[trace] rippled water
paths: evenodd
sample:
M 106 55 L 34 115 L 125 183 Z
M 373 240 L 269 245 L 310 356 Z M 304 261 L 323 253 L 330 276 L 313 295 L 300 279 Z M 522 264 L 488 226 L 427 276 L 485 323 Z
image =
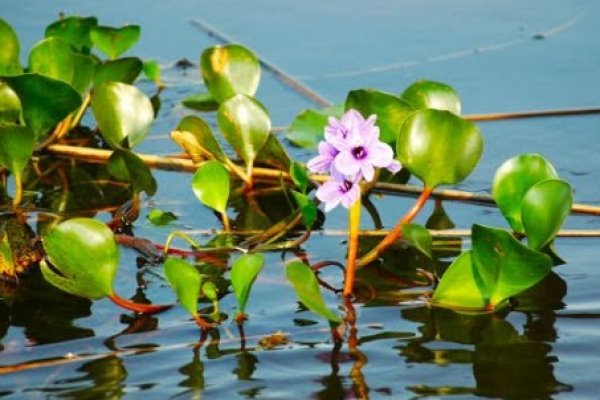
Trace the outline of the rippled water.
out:
M 246 346 L 243 350 L 235 324 L 227 323 L 204 338 L 182 309 L 176 308 L 154 318 L 120 314 L 108 300 L 93 303 L 65 295 L 48 287 L 34 274 L 15 292 L 3 287 L 0 305 L 0 394 L 10 398 L 70 397 L 79 398 L 203 398 L 398 398 L 487 396 L 497 398 L 596 398 L 600 350 L 600 273 L 597 267 L 598 239 L 560 239 L 557 247 L 567 262 L 544 282 L 540 309 L 529 312 L 524 298 L 516 311 L 495 315 L 474 316 L 428 309 L 405 294 L 383 284 L 390 275 L 360 276 L 358 311 L 358 353 L 332 345 L 326 324 L 301 309 L 283 276 L 283 261 L 294 256 L 270 252 L 250 303 Z M 217 42 L 191 22 L 199 21 L 248 46 L 335 103 L 343 100 L 348 89 L 370 86 L 397 93 L 418 77 L 447 81 L 461 93 L 465 113 L 595 106 L 599 104 L 600 32 L 596 1 L 584 1 L 409 1 L 335 2 L 217 1 L 55 1 L 48 4 L 30 0 L 5 0 L 0 7 L 0 15 L 16 28 L 26 50 L 43 35 L 43 28 L 62 11 L 68 14 L 97 15 L 103 24 L 140 23 L 144 31 L 134 54 L 160 61 L 166 83 L 162 110 L 149 139 L 138 148 L 141 152 L 168 154 L 178 151 L 165 137 L 187 111 L 177 104 L 182 97 L 203 90 L 197 70 L 180 71 L 172 66 L 183 57 L 195 62 L 202 48 Z M 460 188 L 487 192 L 496 166 L 516 153 L 536 151 L 546 155 L 576 190 L 576 202 L 598 204 L 600 197 L 599 116 L 481 123 L 487 146 L 480 166 Z M 191 197 L 188 174 L 156 172 L 160 190 L 145 206 L 165 208 L 181 217 L 174 225 L 162 229 L 149 226 L 143 214 L 134 227 L 137 235 L 163 241 L 171 229 L 218 229 L 218 220 Z M 147 289 L 136 294 L 160 303 L 175 300 L 162 279 L 151 270 L 138 275 L 136 253 L 125 248 L 116 291 L 129 297 L 135 295 L 141 278 Z M 313 104 L 265 71 L 258 97 L 269 108 L 275 125 L 287 125 L 296 113 Z M 475 222 L 503 227 L 502 219 L 494 208 L 446 202 L 445 208 L 460 229 Z M 314 259 L 344 260 L 344 238 L 317 231 L 303 249 Z M 373 197 L 385 227 L 389 227 L 412 202 L 410 198 Z M 259 346 L 260 339 L 281 329 L 290 341 L 270 350 Z M 568 228 L 599 228 L 598 217 L 573 216 L 567 223 Z M 338 209 L 326 217 L 325 229 L 344 229 L 345 213 Z M 399 266 L 421 262 L 412 255 L 400 251 L 387 257 L 390 265 Z M 223 311 L 231 314 L 236 306 L 231 295 L 222 300 Z M 339 287 L 339 272 L 330 269 L 323 277 Z M 329 305 L 341 304 L 335 296 L 327 294 Z M 293 150 L 302 161 L 309 156 L 305 151 Z M 364 227 L 371 228 L 374 222 L 365 214 Z M 430 204 L 419 221 L 424 222 L 431 210 Z

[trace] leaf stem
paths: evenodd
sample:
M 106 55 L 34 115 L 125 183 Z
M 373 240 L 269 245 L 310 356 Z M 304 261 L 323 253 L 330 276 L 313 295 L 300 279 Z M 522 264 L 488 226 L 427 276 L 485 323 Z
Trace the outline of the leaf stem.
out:
M 15 195 L 12 203 L 14 208 L 17 208 L 20 204 L 22 200 L 23 194 L 23 190 L 22 179 L 20 175 L 15 174 L 14 176 L 15 184 Z
M 148 304 L 136 303 L 132 301 L 121 297 L 115 293 L 113 293 L 108 296 L 111 301 L 117 305 L 128 310 L 143 314 L 153 314 L 161 312 L 166 310 L 172 307 L 172 305 L 158 305 Z
M 230 225 L 230 221 L 227 213 L 226 211 L 221 213 L 222 221 L 224 228 L 225 232 L 229 233 L 231 230 Z
M 357 261 L 356 266 L 357 268 L 361 268 L 375 260 L 379 255 L 382 252 L 394 243 L 402 235 L 402 227 L 412 221 L 422 209 L 428 199 L 431 195 L 433 188 L 429 188 L 425 187 L 413 206 L 396 225 L 384 239 L 374 248 L 368 253 Z
M 173 231 L 168 237 L 162 250 L 164 255 L 168 254 L 169 253 L 169 249 L 173 240 L 177 237 L 178 237 L 184 240 L 189 243 L 192 247 L 196 248 L 200 248 L 202 246 L 201 245 L 188 235 L 180 231 Z
M 71 121 L 69 129 L 72 129 L 77 126 L 80 122 L 83 116 L 85 111 L 90 103 L 91 97 L 90 93 L 88 92 L 85 97 L 80 107 L 75 116 Z
M 348 247 L 348 253 L 346 273 L 345 281 L 344 285 L 343 296 L 347 298 L 351 296 L 353 289 L 355 277 L 356 261 L 358 249 L 361 208 L 361 198 L 359 197 L 350 208 L 349 213 L 349 224 Z

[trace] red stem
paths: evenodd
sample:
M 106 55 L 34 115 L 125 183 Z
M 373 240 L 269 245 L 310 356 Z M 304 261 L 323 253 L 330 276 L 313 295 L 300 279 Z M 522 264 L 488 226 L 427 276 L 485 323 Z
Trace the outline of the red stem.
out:
M 148 304 L 136 303 L 130 300 L 121 297 L 115 293 L 108 296 L 112 302 L 121 307 L 134 312 L 142 314 L 153 314 L 161 312 L 166 310 L 172 307 L 172 305 L 158 305 Z

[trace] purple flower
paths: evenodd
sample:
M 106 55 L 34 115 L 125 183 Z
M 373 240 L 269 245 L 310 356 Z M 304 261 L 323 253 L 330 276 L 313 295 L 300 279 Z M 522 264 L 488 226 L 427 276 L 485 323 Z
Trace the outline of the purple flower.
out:
M 334 208 L 341 203 L 346 208 L 348 208 L 358 200 L 360 196 L 360 189 L 358 185 L 358 180 L 352 181 L 344 178 L 340 180 L 336 179 L 332 179 L 326 182 L 317 189 L 316 196 L 317 198 L 325 203 L 325 211 L 327 212 Z
M 307 167 L 311 172 L 326 173 L 331 173 L 334 159 L 339 152 L 336 148 L 327 142 L 321 141 L 318 146 L 319 155 L 315 157 L 307 162 Z

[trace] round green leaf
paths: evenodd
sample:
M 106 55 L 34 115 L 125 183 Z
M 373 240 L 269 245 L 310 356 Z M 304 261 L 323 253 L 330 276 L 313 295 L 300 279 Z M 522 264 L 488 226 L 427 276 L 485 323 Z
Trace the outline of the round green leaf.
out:
M 113 293 L 113 284 L 119 261 L 119 250 L 114 238 L 113 232 L 102 222 L 88 218 L 75 218 L 61 223 L 50 230 L 43 238 L 43 246 L 51 266 L 44 262 L 41 263 L 41 270 L 47 281 L 63 290 L 76 295 L 93 299 L 100 299 Z
M 202 119 L 195 116 L 186 116 L 181 120 L 176 129 L 171 134 L 172 139 L 187 152 L 194 162 L 200 162 L 209 158 L 213 158 L 221 162 L 225 162 L 227 158 L 208 124 Z
M 503 229 L 491 228 L 475 224 L 472 228 L 473 252 L 473 263 L 480 276 L 489 297 L 490 307 L 495 308 L 505 300 L 531 287 L 540 281 L 551 271 L 552 261 L 547 255 L 533 250 L 522 243 L 511 234 Z
M 28 127 L 34 132 L 36 139 L 38 139 L 66 117 L 68 115 L 80 107 L 82 101 L 80 96 L 75 89 L 65 82 L 37 74 L 22 74 L 22 75 L 7 77 L 3 78 L 8 84 L 17 94 L 21 102 L 23 117 Z
M 397 156 L 403 166 L 424 182 L 427 187 L 432 188 L 442 184 L 455 184 L 461 182 L 470 174 L 477 164 L 483 151 L 483 138 L 476 125 L 449 112 L 430 109 L 418 110 L 406 120 L 401 129 L 397 142 Z
M 309 109 L 305 110 L 298 114 L 290 126 L 286 134 L 286 138 L 293 144 L 301 148 L 316 149 L 319 143 L 324 137 L 324 129 L 328 122 L 328 118 L 331 116 L 339 118 L 343 115 L 344 109 L 343 105 L 338 105 L 319 110 Z
M 192 188 L 199 201 L 222 214 L 226 213 L 227 203 L 229 198 L 230 188 L 229 174 L 227 170 L 222 164 L 217 161 L 211 160 L 201 164 L 192 179 Z
M 403 123 L 406 119 L 414 110 L 407 102 L 391 94 L 371 89 L 361 89 L 350 91 L 348 94 L 345 105 L 346 110 L 355 109 L 360 112 L 364 119 L 375 113 L 377 116 L 376 124 L 380 129 L 380 140 L 386 143 L 391 143 L 396 140 Z
M 432 237 L 428 229 L 420 225 L 416 224 L 406 224 L 402 226 L 402 237 L 410 243 L 417 249 L 425 255 L 431 259 L 432 257 Z
M 75 70 L 71 84 L 80 94 L 86 93 L 89 90 L 93 80 L 97 61 L 94 57 L 86 55 L 74 53 L 73 58 Z
M 309 179 L 309 174 L 307 168 L 302 164 L 296 161 L 293 161 L 289 170 L 290 176 L 295 185 L 299 188 L 302 193 L 305 193 L 308 187 Z
M 150 223 L 156 226 L 162 226 L 167 225 L 173 221 L 177 220 L 177 216 L 174 213 L 154 208 L 149 211 L 147 215 L 147 218 Z
M 96 65 L 94 75 L 94 85 L 97 86 L 104 82 L 111 81 L 132 84 L 139 76 L 143 68 L 143 63 L 139 58 L 133 57 L 127 57 L 108 61 Z
M 541 249 L 553 240 L 559 230 L 570 213 L 573 200 L 571 185 L 561 180 L 551 179 L 537 183 L 529 189 L 522 200 L 521 209 L 521 216 L 524 229 L 527 235 L 529 246 L 537 250 Z
M 147 60 L 143 62 L 143 71 L 146 77 L 157 85 L 161 84 L 161 71 L 158 62 L 151 60 Z
M 0 18 L 0 75 L 16 74 L 21 72 L 20 61 L 19 63 L 20 46 L 18 38 L 14 30 L 7 22 Z
M 55 37 L 50 37 L 39 42 L 32 48 L 29 54 L 29 68 L 30 72 L 34 72 L 71 84 L 75 71 L 75 62 L 73 56 L 73 52 L 70 45 L 63 40 Z
M 0 164 L 7 168 L 12 173 L 17 177 L 21 177 L 23 171 L 32 156 L 35 143 L 33 132 L 29 128 L 13 124 L 0 124 Z
M 187 97 L 182 100 L 182 104 L 186 107 L 194 110 L 206 112 L 215 111 L 219 108 L 219 104 L 210 92 L 200 93 Z
M 118 82 L 103 82 L 94 89 L 91 101 L 91 106 L 99 128 L 103 137 L 112 147 L 116 148 L 123 145 L 132 148 L 141 142 L 149 132 L 154 116 L 153 107 L 148 97 L 134 86 Z
M 13 123 L 17 122 L 19 118 L 21 111 L 21 104 L 19 99 L 16 93 L 5 83 L 0 81 L 0 123 L 4 122 Z
M 266 143 L 261 148 L 255 158 L 255 163 L 270 166 L 283 171 L 289 171 L 292 161 L 287 151 L 278 138 L 274 134 L 269 134 Z
M 144 191 L 148 196 L 152 196 L 156 193 L 157 185 L 155 180 L 149 168 L 138 155 L 128 150 L 116 149 L 108 160 L 107 169 L 110 174 L 120 180 L 124 181 L 131 182 L 136 193 Z
M 433 212 L 428 219 L 425 225 L 426 228 L 434 230 L 440 230 L 451 229 L 455 227 L 454 223 L 446 212 L 440 200 L 439 204 L 436 200 Z
M 443 83 L 434 81 L 421 80 L 412 84 L 402 93 L 401 98 L 411 105 L 415 109 L 424 109 L 428 108 L 440 110 L 445 110 L 453 113 L 457 115 L 461 115 L 461 103 L 457 92 L 451 87 Z
M 341 323 L 341 318 L 328 308 L 322 296 L 316 276 L 309 266 L 299 261 L 293 261 L 286 265 L 286 275 L 293 287 L 300 301 L 311 311 L 327 319 L 332 323 L 337 324 Z
M 487 299 L 483 292 L 488 290 L 482 286 L 476 270 L 474 269 L 472 261 L 472 251 L 466 251 L 459 256 L 447 269 L 439 282 L 431 299 L 432 304 L 444 307 L 457 309 L 480 310 L 484 310 L 488 304 Z
M 216 46 L 208 48 L 203 52 L 200 58 L 200 66 L 202 76 L 207 87 L 217 101 L 221 103 L 233 96 L 237 94 L 245 94 L 251 96 L 255 94 L 259 84 L 261 71 L 259 62 L 257 58 L 251 51 L 240 45 L 231 44 L 223 46 Z
M 90 37 L 93 44 L 111 59 L 115 59 L 130 48 L 139 40 L 141 29 L 139 25 L 127 25 L 120 28 L 117 28 L 105 26 L 95 26 L 91 28 Z
M 240 313 L 244 313 L 251 289 L 258 275 L 263 268 L 265 260 L 264 255 L 257 253 L 252 254 L 245 254 L 238 258 L 234 263 L 231 270 L 231 283 L 238 302 L 239 310 Z
M 247 164 L 253 164 L 255 158 L 260 150 L 265 144 L 269 138 L 271 126 L 271 121 L 264 107 L 259 102 L 252 98 L 243 94 L 238 94 L 220 105 L 218 112 L 218 125 L 224 137 Z
M 62 18 L 46 27 L 45 33 L 45 37 L 57 37 L 67 42 L 68 43 L 80 52 L 88 54 L 92 46 L 90 35 L 91 29 L 98 25 L 97 17 L 87 17 L 69 16 L 71 17 Z
M 540 182 L 545 180 L 558 178 L 558 175 L 553 167 L 545 158 L 538 154 L 523 154 L 514 157 L 504 162 L 497 170 L 493 181 L 492 194 L 501 212 L 509 223 L 513 230 L 520 233 L 525 233 L 521 217 L 522 200 L 531 187 Z
M 202 284 L 202 276 L 195 267 L 183 259 L 172 257 L 168 257 L 164 264 L 165 276 L 174 290 L 181 305 L 185 309 L 193 316 L 197 317 L 197 306 Z
M 306 194 L 294 191 L 291 192 L 297 204 L 302 215 L 303 222 L 307 228 L 307 229 L 311 229 L 316 219 L 317 215 L 317 208 L 313 201 L 309 198 Z

